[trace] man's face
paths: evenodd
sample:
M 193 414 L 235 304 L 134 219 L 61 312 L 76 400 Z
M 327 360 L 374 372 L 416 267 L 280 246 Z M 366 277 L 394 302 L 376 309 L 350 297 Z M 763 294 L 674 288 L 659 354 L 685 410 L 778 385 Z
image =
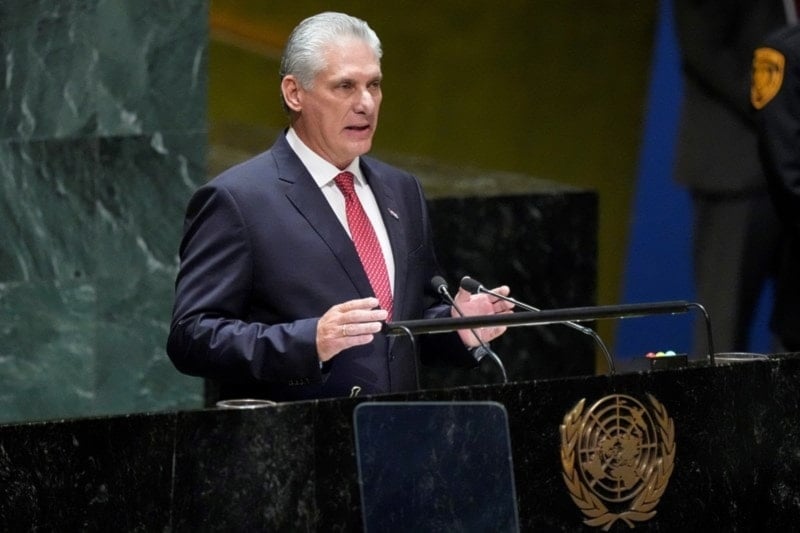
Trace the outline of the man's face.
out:
M 381 73 L 379 61 L 367 44 L 357 39 L 350 39 L 327 47 L 325 56 L 327 67 L 316 75 L 312 87 L 305 89 L 296 84 L 294 91 L 295 100 L 289 106 L 300 113 L 293 125 L 299 136 L 312 150 L 339 168 L 344 168 L 356 157 L 366 153 L 370 150 L 373 136 L 376 130 L 380 105 L 382 99 L 381 84 Z

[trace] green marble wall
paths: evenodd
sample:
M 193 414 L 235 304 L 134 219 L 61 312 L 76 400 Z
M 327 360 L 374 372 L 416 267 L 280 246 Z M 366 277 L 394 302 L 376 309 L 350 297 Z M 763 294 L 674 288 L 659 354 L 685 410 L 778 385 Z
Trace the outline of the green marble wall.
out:
M 4 191 L 0 203 L 0 422 L 196 406 L 202 397 L 201 383 L 177 374 L 163 352 L 169 319 L 182 211 L 191 190 L 205 178 L 206 106 L 207 0 L 57 0 L 0 0 L 0 183 Z

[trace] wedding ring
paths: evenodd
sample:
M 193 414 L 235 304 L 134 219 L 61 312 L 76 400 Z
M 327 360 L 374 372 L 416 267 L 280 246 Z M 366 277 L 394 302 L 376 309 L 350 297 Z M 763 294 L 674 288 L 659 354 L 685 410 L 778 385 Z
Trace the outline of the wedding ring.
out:
M 347 329 L 347 325 L 342 325 L 342 335 L 343 337 L 347 337 L 348 335 Z

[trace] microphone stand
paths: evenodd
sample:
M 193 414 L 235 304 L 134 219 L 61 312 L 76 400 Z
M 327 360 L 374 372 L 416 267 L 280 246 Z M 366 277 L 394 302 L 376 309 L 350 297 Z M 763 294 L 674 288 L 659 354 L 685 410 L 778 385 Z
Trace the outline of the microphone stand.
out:
M 533 312 L 541 312 L 541 309 L 537 308 L 508 296 L 503 295 L 491 290 L 487 289 L 476 280 L 469 277 L 464 277 L 461 282 L 462 288 L 474 294 L 478 293 L 482 293 L 490 295 L 495 298 L 507 301 L 523 309 Z M 563 324 L 591 337 L 600 348 L 604 355 L 611 375 L 616 373 L 613 359 L 603 340 L 600 336 L 594 329 L 586 327 L 571 321 L 563 322 Z
M 441 276 L 436 276 L 431 280 L 432 286 L 452 307 L 460 317 L 465 316 L 448 290 L 446 281 Z M 496 353 L 491 349 L 487 343 L 482 340 L 475 329 L 470 329 L 471 333 L 479 343 L 479 347 L 483 349 L 484 353 L 489 356 L 501 372 L 503 383 L 507 383 L 508 381 L 506 370 L 502 361 Z M 413 337 L 406 327 L 404 330 L 411 338 L 413 343 Z
M 513 327 L 557 324 L 561 323 L 650 316 L 661 314 L 679 314 L 697 310 L 703 314 L 705 321 L 709 362 L 715 366 L 715 356 L 710 318 L 704 307 L 700 304 L 686 301 L 666 301 L 662 302 L 557 309 L 534 312 L 524 311 L 505 314 L 471 316 L 450 318 L 425 319 L 390 322 L 384 323 L 383 332 L 388 335 L 408 335 L 451 332 L 456 330 L 499 326 Z

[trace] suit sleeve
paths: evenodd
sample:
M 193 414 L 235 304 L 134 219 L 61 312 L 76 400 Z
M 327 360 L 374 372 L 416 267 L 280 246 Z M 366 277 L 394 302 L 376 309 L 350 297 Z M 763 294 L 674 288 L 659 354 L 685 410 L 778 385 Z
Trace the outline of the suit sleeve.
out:
M 249 316 L 254 273 L 252 251 L 246 224 L 232 195 L 224 188 L 208 185 L 197 191 L 188 205 L 183 238 L 180 249 L 181 266 L 176 281 L 176 290 L 171 327 L 166 350 L 177 369 L 187 374 L 225 380 L 255 379 L 261 381 L 283 383 L 298 379 L 313 383 L 321 381 L 321 374 L 316 352 L 316 335 L 317 317 L 280 324 L 266 324 L 255 321 Z

